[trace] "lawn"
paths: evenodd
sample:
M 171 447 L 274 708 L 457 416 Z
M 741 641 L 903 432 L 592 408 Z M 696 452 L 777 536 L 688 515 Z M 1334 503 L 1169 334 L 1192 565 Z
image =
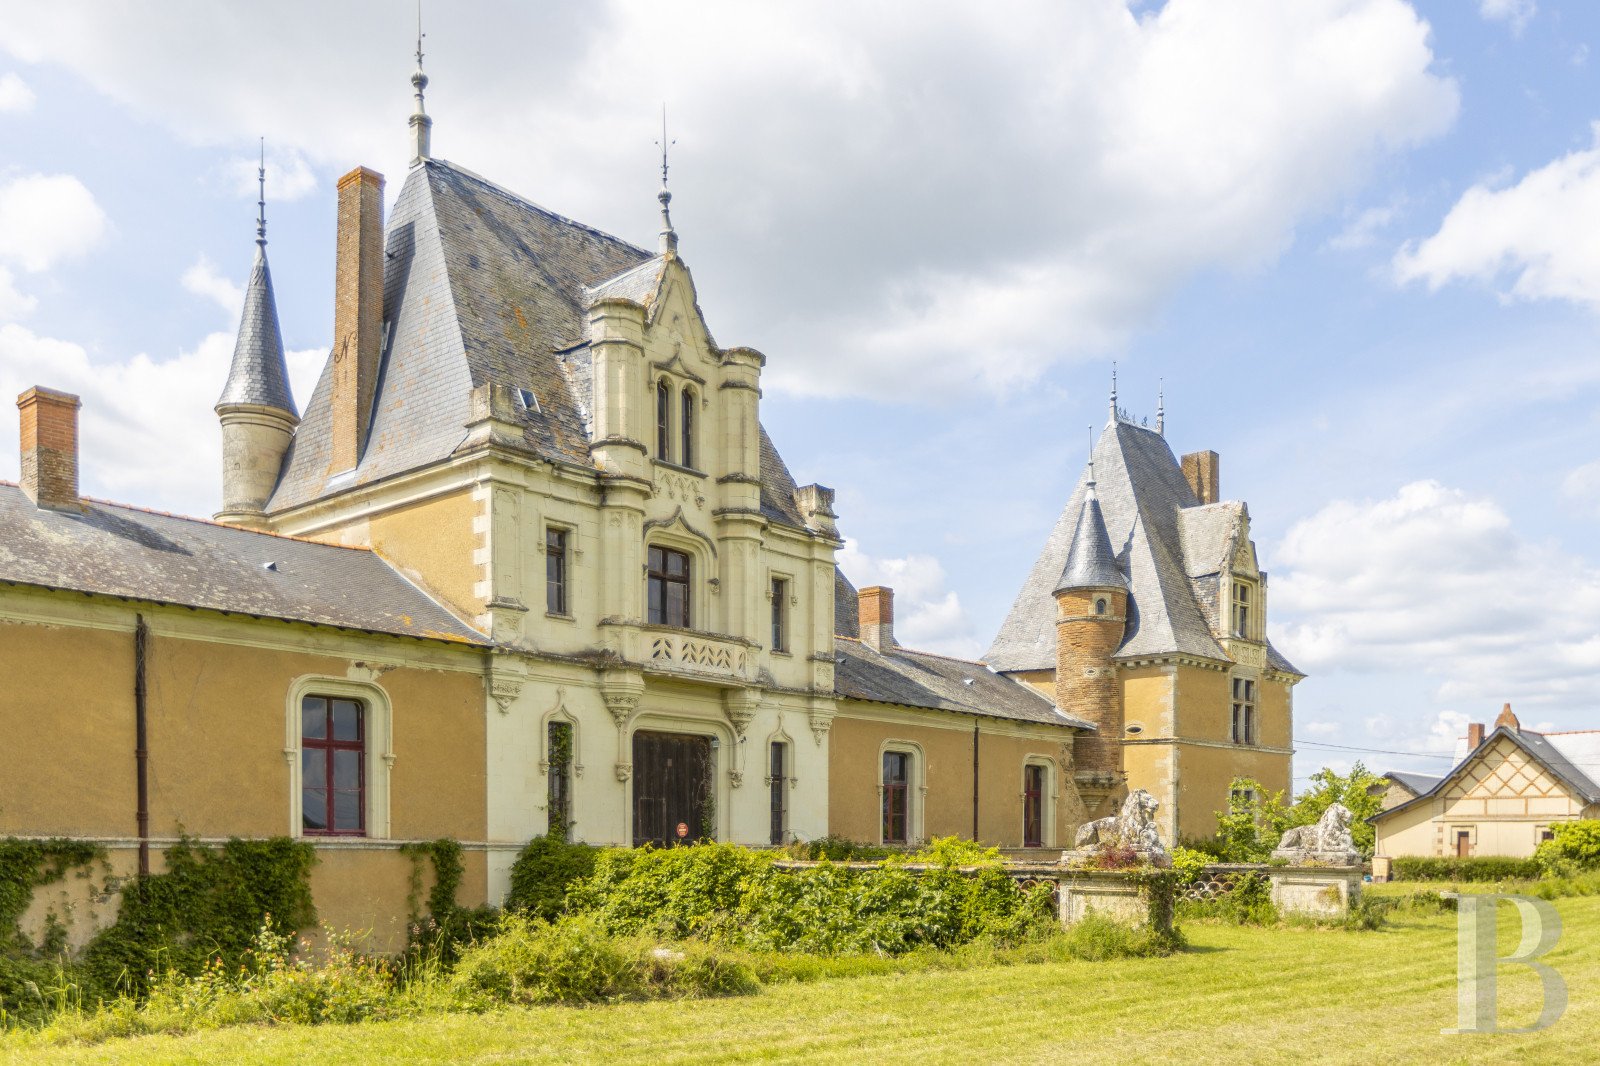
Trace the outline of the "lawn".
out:
M 645 1061 L 656 1064 L 761 1060 L 991 1062 L 1573 1062 L 1594 1061 L 1600 1018 L 1600 898 L 1559 900 L 1565 935 L 1547 959 L 1566 979 L 1570 1000 L 1565 1016 L 1551 1029 L 1531 1035 L 1445 1036 L 1438 1031 L 1455 1023 L 1455 916 L 1396 919 L 1388 930 L 1364 933 L 1246 929 L 1190 924 L 1191 950 L 1169 959 L 1049 964 L 836 979 L 771 987 L 754 997 L 621 1005 L 601 1008 L 547 1008 L 343 1027 L 226 1030 L 184 1037 L 149 1037 L 89 1047 L 47 1048 L 0 1038 L 0 1060 L 47 1063 L 383 1062 L 390 1063 Z M 1500 973 L 1501 1025 L 1527 1024 L 1538 1012 L 1538 981 L 1522 967 L 1506 967 Z M 1503 908 L 1502 954 L 1516 944 L 1509 908 Z

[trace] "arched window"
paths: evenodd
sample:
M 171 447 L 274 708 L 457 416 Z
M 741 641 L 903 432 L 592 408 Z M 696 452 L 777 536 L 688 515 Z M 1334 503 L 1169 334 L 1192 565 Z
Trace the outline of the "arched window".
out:
M 693 391 L 686 387 L 681 394 L 680 435 L 681 435 L 680 464 L 686 467 L 693 467 L 695 462 L 694 433 L 694 405 L 695 399 Z
M 657 440 L 656 445 L 658 459 L 671 462 L 671 436 L 670 427 L 671 405 L 671 389 L 666 379 L 661 379 L 656 386 L 656 428 Z
M 1107 600 L 1103 596 L 1095 599 L 1094 609 L 1096 615 L 1105 615 L 1107 611 Z

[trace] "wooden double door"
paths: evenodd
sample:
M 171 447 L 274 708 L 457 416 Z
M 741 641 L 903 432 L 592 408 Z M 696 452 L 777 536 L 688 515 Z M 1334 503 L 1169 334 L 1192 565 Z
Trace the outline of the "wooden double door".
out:
M 662 847 L 708 839 L 713 835 L 711 738 L 699 735 L 646 731 L 635 732 L 632 746 L 633 844 Z

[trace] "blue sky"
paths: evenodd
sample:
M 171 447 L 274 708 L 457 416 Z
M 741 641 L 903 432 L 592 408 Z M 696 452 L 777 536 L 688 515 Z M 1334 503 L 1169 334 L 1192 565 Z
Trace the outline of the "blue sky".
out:
M 1600 728 L 1600 362 L 1595 359 L 1600 278 L 1600 9 L 1572 0 L 1169 0 L 1167 4 L 1082 0 L 1067 4 L 430 4 L 427 49 L 435 151 L 553 209 L 646 244 L 653 242 L 659 106 L 668 104 L 674 136 L 674 218 L 716 338 L 769 355 L 763 417 L 798 479 L 837 486 L 851 576 L 899 588 L 904 641 L 970 656 L 985 649 L 1082 467 L 1089 426 L 1103 421 L 1113 358 L 1125 406 L 1152 415 L 1162 386 L 1173 448 L 1221 452 L 1224 496 L 1247 500 L 1270 583 L 1273 639 L 1312 676 L 1297 690 L 1297 776 L 1359 757 L 1380 768 L 1439 769 L 1454 737 L 1510 700 L 1528 725 Z M 270 254 L 299 400 L 305 402 L 332 324 L 333 179 L 358 163 L 404 179 L 412 30 L 409 4 L 189 3 L 158 6 L 0 3 L 0 391 L 47 383 L 84 394 L 85 488 L 95 495 L 192 514 L 214 511 L 219 477 L 214 416 L 252 249 L 255 138 L 267 137 Z M 0 435 L 0 477 L 15 477 L 15 441 Z

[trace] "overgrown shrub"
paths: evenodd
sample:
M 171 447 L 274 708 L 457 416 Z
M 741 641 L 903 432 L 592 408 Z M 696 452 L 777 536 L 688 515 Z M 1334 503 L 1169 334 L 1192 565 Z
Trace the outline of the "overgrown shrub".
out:
M 1230 890 L 1204 900 L 1185 900 L 1177 903 L 1177 917 L 1183 920 L 1215 921 L 1226 924 L 1262 926 L 1277 925 L 1281 918 L 1280 912 L 1272 900 L 1270 881 L 1265 875 L 1254 872 L 1245 872 L 1238 877 Z
M 511 870 L 511 885 L 505 908 L 531 917 L 553 920 L 566 909 L 568 893 L 574 884 L 593 875 L 599 849 L 549 836 L 534 837 L 520 852 Z
M 1541 842 L 1535 852 L 1534 859 L 1544 874 L 1551 876 L 1568 876 L 1590 870 L 1600 869 L 1600 821 L 1592 819 L 1553 823 L 1550 827 L 1551 839 Z
M 844 838 L 831 835 L 807 841 L 797 841 L 785 846 L 784 851 L 792 858 L 803 861 L 861 862 L 868 861 L 880 861 L 892 855 L 902 853 L 906 849 L 860 843 Z
M 1455 857 L 1421 857 L 1403 856 L 1392 859 L 1392 878 L 1398 881 L 1431 881 L 1486 882 L 1537 878 L 1544 870 L 1535 858 L 1518 858 L 1491 856 Z
M 229 840 L 219 850 L 183 841 L 166 850 L 166 873 L 131 880 L 124 887 L 118 922 L 99 933 L 85 951 L 81 965 L 90 987 L 101 994 L 121 989 L 142 994 L 153 974 L 170 971 L 185 976 L 197 976 L 216 958 L 230 971 L 239 967 L 265 925 L 273 935 L 287 937 L 316 923 L 308 876 L 317 857 L 310 843 L 282 837 L 264 840 Z
M 1024 890 L 1005 873 L 994 850 L 938 842 L 918 857 L 937 864 L 933 870 L 914 871 L 902 860 L 863 870 L 826 863 L 803 869 L 780 869 L 773 854 L 718 843 L 660 850 L 606 851 L 598 856 L 593 877 L 570 891 L 571 907 L 595 914 L 609 932 L 621 935 L 647 935 L 676 940 L 695 938 L 760 950 L 799 951 L 827 955 L 869 952 L 896 955 L 924 946 L 945 948 L 985 937 L 1009 944 L 1037 934 L 1054 920 L 1047 887 Z
M 508 914 L 498 935 L 463 952 L 451 982 L 464 1000 L 496 1004 L 594 1003 L 633 999 L 748 994 L 760 987 L 748 965 L 722 956 L 708 945 L 691 943 L 664 947 L 648 938 L 611 935 L 596 915 L 568 915 L 552 923 Z
M 1171 855 L 1173 872 L 1176 876 L 1178 886 L 1185 886 L 1194 884 L 1203 870 L 1216 861 L 1214 857 L 1202 851 L 1182 846 L 1173 848 Z

